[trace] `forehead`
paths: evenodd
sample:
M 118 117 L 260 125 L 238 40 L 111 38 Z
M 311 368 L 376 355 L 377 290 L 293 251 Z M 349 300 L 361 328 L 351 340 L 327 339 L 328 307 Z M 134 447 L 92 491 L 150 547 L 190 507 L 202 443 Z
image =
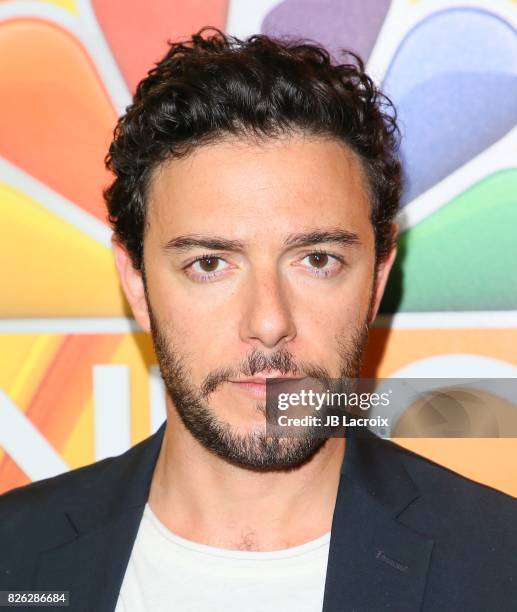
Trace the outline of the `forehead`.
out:
M 290 232 L 316 226 L 320 223 L 342 226 L 363 233 L 370 228 L 370 207 L 366 180 L 361 161 L 348 147 L 334 139 L 312 136 L 292 135 L 287 137 L 256 140 L 231 137 L 215 143 L 198 147 L 185 158 L 167 161 L 158 167 L 152 176 L 148 198 L 148 232 L 170 238 L 170 233 L 228 231 L 244 239 L 268 230 Z

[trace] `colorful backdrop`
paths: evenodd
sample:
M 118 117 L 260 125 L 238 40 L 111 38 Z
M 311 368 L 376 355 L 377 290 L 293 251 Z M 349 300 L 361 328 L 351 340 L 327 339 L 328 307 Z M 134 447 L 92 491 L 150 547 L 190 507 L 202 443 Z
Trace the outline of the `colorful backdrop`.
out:
M 117 282 L 101 193 L 109 179 L 102 165 L 116 117 L 124 110 L 138 81 L 166 49 L 166 40 L 186 36 L 208 23 L 240 36 L 260 32 L 308 37 L 326 44 L 337 58 L 341 45 L 354 49 L 364 57 L 370 72 L 397 104 L 403 130 L 402 152 L 408 181 L 399 220 L 401 232 L 399 255 L 370 343 L 365 375 L 373 377 L 517 377 L 517 37 L 517 3 L 510 0 L 252 0 L 84 0 L 0 1 L 0 284 L 0 492 L 123 451 L 155 430 L 164 418 L 164 397 L 149 338 L 135 329 Z M 405 439 L 400 442 L 470 477 L 517 496 L 517 439 Z

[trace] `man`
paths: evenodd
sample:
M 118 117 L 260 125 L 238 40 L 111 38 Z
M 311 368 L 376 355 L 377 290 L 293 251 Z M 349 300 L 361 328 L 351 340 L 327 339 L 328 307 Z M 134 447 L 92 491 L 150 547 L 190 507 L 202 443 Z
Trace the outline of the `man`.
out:
M 396 252 L 394 219 L 400 195 L 400 167 L 396 157 L 396 126 L 388 103 L 363 70 L 362 62 L 333 65 L 327 53 L 316 45 L 275 41 L 261 35 L 242 41 L 202 30 L 187 43 L 175 44 L 138 87 L 133 103 L 118 123 L 107 161 L 116 178 L 105 194 L 114 231 L 113 245 L 122 287 L 139 325 L 151 332 L 167 394 L 167 423 L 154 435 L 121 456 L 13 491 L 0 498 L 0 588 L 69 591 L 72 610 L 93 612 L 157 610 L 278 611 L 480 611 L 517 609 L 516 508 L 514 499 L 459 476 L 388 441 L 354 436 L 319 438 L 308 428 L 297 437 L 266 436 L 264 410 L 267 381 L 358 377 L 370 325 L 376 314 Z

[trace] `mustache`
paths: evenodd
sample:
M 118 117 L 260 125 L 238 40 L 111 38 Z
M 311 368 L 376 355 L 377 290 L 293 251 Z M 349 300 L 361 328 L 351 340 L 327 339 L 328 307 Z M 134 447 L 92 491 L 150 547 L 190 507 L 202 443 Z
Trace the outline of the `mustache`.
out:
M 260 374 L 266 375 L 272 372 L 279 372 L 283 375 L 304 376 L 327 382 L 332 378 L 326 369 L 320 366 L 306 362 L 296 362 L 292 354 L 286 349 L 281 349 L 270 356 L 255 348 L 236 368 L 230 367 L 220 368 L 208 374 L 201 386 L 201 394 L 204 400 L 222 384 L 233 378 L 237 378 L 239 375 L 251 377 Z

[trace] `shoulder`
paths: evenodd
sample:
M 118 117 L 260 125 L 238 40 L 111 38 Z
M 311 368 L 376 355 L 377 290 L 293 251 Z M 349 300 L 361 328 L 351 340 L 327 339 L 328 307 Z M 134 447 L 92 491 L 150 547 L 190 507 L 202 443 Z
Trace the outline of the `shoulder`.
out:
M 6 539 L 14 538 L 20 533 L 20 529 L 27 530 L 43 530 L 48 517 L 57 510 L 65 510 L 68 506 L 87 494 L 88 488 L 94 486 L 112 464 L 120 458 L 111 457 L 84 467 L 78 468 L 62 474 L 10 490 L 0 496 L 0 543 L 5 543 Z
M 117 459 L 111 458 L 63 474 L 14 489 L 0 496 L 0 582 L 14 587 L 26 589 L 31 588 L 30 581 L 35 569 L 35 565 L 39 552 L 76 536 L 76 531 L 67 519 L 67 509 L 85 499 L 89 488 L 100 479 L 109 467 Z
M 127 488 L 133 486 L 136 479 L 132 478 L 126 482 L 120 483 L 121 477 L 130 474 L 146 480 L 154 467 L 164 434 L 166 424 L 165 421 L 157 431 L 119 455 L 106 458 L 83 467 L 77 468 L 56 476 L 38 481 L 9 491 L 0 496 L 0 519 L 23 506 L 29 509 L 35 504 L 39 506 L 43 505 L 50 506 L 65 504 L 71 501 L 76 502 L 78 498 L 86 497 L 93 493 L 97 494 L 103 491 L 114 495 L 113 487 L 117 487 L 117 493 L 120 486 Z
M 163 436 L 165 423 L 156 433 L 131 448 L 121 455 L 107 458 L 87 466 L 72 470 L 63 474 L 14 489 L 0 496 L 0 582 L 6 579 L 17 585 L 29 584 L 35 570 L 36 561 L 42 551 L 51 550 L 74 540 L 81 535 L 108 523 L 119 513 L 142 506 L 147 498 L 149 485 Z
M 466 554 L 466 550 L 492 551 L 495 556 L 512 558 L 517 552 L 517 499 L 491 487 L 474 481 L 428 459 L 390 442 L 391 451 L 397 454 L 405 469 L 414 483 L 418 491 L 418 498 L 406 508 L 400 517 L 400 521 L 420 531 L 431 535 L 446 548 L 455 547 Z
M 478 510 L 496 510 L 500 512 L 507 512 L 515 516 L 517 512 L 517 498 L 502 492 L 490 486 L 477 482 L 427 458 L 393 443 L 389 443 L 395 453 L 397 453 L 407 471 L 419 489 L 421 496 L 434 506 L 448 506 L 451 510 L 469 507 L 473 510 L 472 505 L 475 501 Z
M 428 576 L 428 590 L 429 609 L 440 609 L 457 601 L 456 609 L 486 610 L 494 606 L 504 610 L 513 609 L 508 603 L 515 601 L 517 585 L 515 581 L 515 560 L 517 552 L 517 499 L 488 486 L 478 483 L 415 453 L 392 444 L 390 448 L 396 454 L 418 490 L 418 495 L 397 517 L 398 522 L 433 541 L 432 560 Z
M 515 518 L 517 511 L 517 499 L 492 487 L 475 481 L 403 446 L 393 440 L 381 438 L 367 430 L 356 436 L 355 444 L 351 448 L 351 470 L 360 473 L 362 478 L 376 482 L 382 479 L 382 486 L 379 482 L 376 486 L 388 489 L 396 487 L 398 480 L 409 481 L 417 493 L 416 497 L 418 502 L 436 511 L 441 510 L 449 512 L 469 509 L 472 515 L 481 515 L 485 511 L 496 511 Z
M 66 499 L 68 493 L 79 489 L 87 483 L 97 479 L 103 472 L 117 457 L 112 457 L 48 478 L 9 490 L 0 496 L 0 517 L 27 504 L 38 503 L 47 503 L 52 504 Z
M 141 475 L 142 467 L 152 469 L 161 438 L 162 430 L 121 454 L 104 459 L 83 467 L 11 490 L 0 496 L 0 548 L 5 541 L 16 537 L 17 533 L 29 531 L 42 534 L 52 529 L 52 525 L 47 523 L 53 515 L 66 513 L 70 509 L 101 504 L 116 496 L 120 496 L 121 489 L 134 489 L 137 475 Z M 147 471 L 143 477 L 144 483 L 148 476 Z M 128 474 L 134 475 L 136 478 L 128 478 Z

